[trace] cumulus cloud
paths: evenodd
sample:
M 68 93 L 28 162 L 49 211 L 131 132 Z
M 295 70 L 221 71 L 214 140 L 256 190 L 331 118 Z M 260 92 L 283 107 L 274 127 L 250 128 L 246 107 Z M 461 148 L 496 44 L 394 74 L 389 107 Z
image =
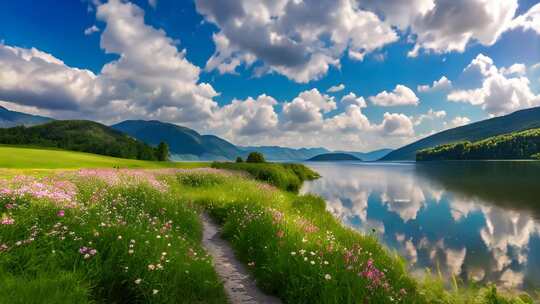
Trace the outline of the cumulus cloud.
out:
M 220 30 L 213 37 L 216 49 L 212 57 L 208 60 L 206 68 L 210 70 L 216 69 L 222 73 L 234 72 L 239 65 L 250 67 L 256 62 L 260 63 L 256 70 L 256 74 L 275 72 L 283 75 L 297 82 L 304 83 L 320 78 L 325 75 L 331 66 L 339 67 L 341 56 L 346 53 L 354 60 L 362 60 L 365 55 L 397 40 L 398 36 L 389 25 L 381 21 L 376 14 L 358 8 L 355 1 L 346 0 L 330 1 L 308 0 L 303 1 L 289 0 L 270 1 L 256 0 L 247 0 L 223 2 L 208 0 L 196 0 L 196 9 L 209 22 L 214 23 Z
M 245 100 L 236 100 L 220 109 L 218 120 L 221 128 L 225 127 L 230 133 L 229 135 L 249 136 L 269 132 L 275 129 L 278 124 L 278 116 L 274 109 L 277 102 L 274 98 L 263 94 L 256 99 L 249 97 Z
M 515 29 L 530 30 L 534 31 L 538 34 L 540 34 L 540 2 L 529 9 L 526 13 L 515 18 L 512 22 L 510 26 L 511 29 Z
M 392 136 L 414 136 L 414 131 L 413 124 L 410 118 L 403 114 L 393 113 L 389 113 L 384 113 L 383 122 L 377 128 L 381 130 L 385 135 Z
M 453 128 L 463 126 L 468 124 L 471 122 L 470 118 L 469 118 L 465 116 L 456 116 L 449 122 L 444 122 L 444 127 L 447 128 Z
M 429 109 L 427 113 L 423 114 L 422 114 L 415 119 L 414 120 L 414 125 L 417 126 L 423 123 L 424 121 L 429 120 L 441 119 L 445 118 L 447 114 L 446 111 L 442 110 L 438 111 L 434 111 L 433 109 Z
M 434 81 L 431 86 L 429 85 L 419 85 L 417 89 L 418 92 L 423 92 L 423 93 L 450 89 L 452 87 L 452 83 L 446 76 L 442 76 L 439 80 Z
M 411 89 L 403 85 L 398 84 L 392 92 L 383 91 L 375 96 L 370 97 L 369 100 L 375 105 L 388 107 L 390 106 L 419 105 L 419 99 Z
M 480 53 L 465 70 L 465 72 L 477 72 L 481 75 L 482 83 L 481 87 L 467 90 L 455 90 L 448 95 L 448 100 L 456 102 L 464 102 L 479 106 L 492 116 L 497 116 L 506 114 L 522 108 L 527 108 L 540 104 L 540 95 L 534 94 L 530 87 L 529 78 L 520 75 L 519 71 L 523 68 L 519 65 L 514 65 L 506 69 L 498 69 L 495 65 L 492 59 Z
M 340 85 L 336 85 L 331 87 L 326 91 L 329 93 L 333 93 L 341 91 L 345 89 L 345 85 L 343 84 L 338 84 Z
M 367 107 L 367 104 L 365 100 L 362 96 L 356 96 L 356 94 L 352 92 L 350 92 L 350 93 L 342 97 L 341 102 L 342 104 L 346 106 L 351 105 L 355 105 L 361 108 L 363 108 Z
M 92 26 L 85 29 L 84 32 L 85 35 L 90 35 L 94 33 L 99 32 L 99 28 L 95 25 L 92 25 Z
M 431 52 L 440 53 L 445 53 L 453 51 L 462 52 L 471 41 L 476 41 L 484 45 L 493 45 L 504 31 L 510 26 L 518 6 L 518 0 L 501 1 L 497 0 L 439 0 L 434 2 L 433 8 L 418 16 L 411 22 L 411 29 L 415 37 L 415 47 L 409 52 L 409 56 L 417 56 L 421 49 Z
M 323 113 L 336 109 L 336 104 L 333 97 L 320 93 L 316 88 L 311 90 L 302 92 L 290 102 L 284 104 L 282 112 L 284 129 L 289 130 L 304 130 L 308 129 L 312 131 L 317 130 L 323 127 Z

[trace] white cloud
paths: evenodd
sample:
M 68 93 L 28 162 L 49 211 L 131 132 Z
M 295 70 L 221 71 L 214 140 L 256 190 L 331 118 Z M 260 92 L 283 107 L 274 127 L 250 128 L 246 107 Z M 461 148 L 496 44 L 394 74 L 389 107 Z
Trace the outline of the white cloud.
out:
M 535 95 L 532 91 L 530 87 L 528 78 L 521 76 L 514 71 L 522 69 L 519 65 L 514 65 L 507 69 L 498 69 L 494 64 L 492 58 L 479 54 L 464 71 L 478 71 L 482 77 L 482 87 L 468 90 L 458 90 L 451 92 L 448 96 L 448 101 L 461 102 L 466 102 L 475 105 L 481 106 L 486 112 L 492 116 L 497 116 L 509 113 L 519 109 L 531 107 L 540 104 L 540 95 Z
M 463 52 L 472 40 L 488 46 L 493 45 L 510 24 L 518 6 L 517 0 L 439 0 L 434 2 L 432 8 L 424 13 L 417 15 L 411 23 L 411 30 L 415 37 L 415 46 L 408 56 L 416 57 L 422 48 L 428 52 L 445 53 L 454 51 Z
M 414 136 L 414 131 L 413 124 L 410 118 L 403 114 L 385 112 L 383 121 L 381 125 L 376 127 L 381 130 L 384 135 L 393 136 Z
M 242 136 L 250 136 L 273 131 L 278 126 L 278 116 L 273 107 L 277 104 L 275 99 L 269 96 L 263 94 L 256 99 L 249 97 L 245 100 L 236 100 L 220 109 L 217 121 L 219 128 L 223 128 L 229 131 L 229 136 L 239 135 Z
M 442 76 L 439 80 L 434 81 L 431 86 L 429 85 L 419 85 L 417 89 L 419 93 L 420 92 L 430 92 L 444 90 L 450 89 L 452 87 L 452 83 L 446 76 Z
M 515 29 L 519 28 L 523 30 L 530 30 L 534 31 L 538 34 L 540 34 L 540 2 L 529 9 L 526 13 L 515 18 L 512 22 L 510 26 L 511 29 Z
M 342 104 L 346 106 L 349 105 L 355 105 L 361 108 L 363 108 L 367 107 L 367 104 L 365 100 L 362 96 L 356 96 L 356 94 L 352 92 L 350 92 L 350 93 L 342 97 L 341 102 Z
M 84 32 L 85 35 L 90 35 L 94 33 L 99 32 L 99 28 L 95 25 L 93 25 L 90 27 L 85 29 Z
M 343 84 L 338 84 L 340 85 L 336 85 L 331 87 L 326 91 L 329 93 L 333 93 L 341 91 L 345 89 L 345 85 Z
M 397 40 L 398 36 L 391 27 L 380 20 L 374 13 L 359 9 L 355 1 L 346 0 L 330 1 L 308 0 L 301 1 L 291 0 L 268 1 L 260 0 L 248 0 L 230 1 L 226 3 L 209 0 L 196 0 L 197 11 L 203 15 L 207 21 L 216 25 L 220 30 L 214 37 L 216 48 L 214 55 L 208 60 L 206 69 L 211 70 L 216 69 L 222 73 L 234 72 L 237 67 L 243 64 L 250 68 L 256 61 L 262 64 L 254 70 L 256 74 L 275 72 L 283 75 L 297 82 L 305 83 L 320 78 L 325 75 L 331 66 L 339 67 L 341 56 L 347 51 L 348 56 L 355 60 L 362 60 L 365 55 Z
M 466 125 L 470 123 L 471 121 L 468 117 L 464 116 L 457 116 L 454 118 L 449 122 L 444 122 L 444 127 L 447 128 L 454 128 Z
M 336 109 L 336 104 L 333 97 L 320 93 L 316 88 L 311 90 L 302 92 L 290 102 L 284 104 L 282 113 L 283 119 L 283 127 L 287 130 L 316 130 L 322 128 L 323 124 L 323 113 Z
M 527 67 L 523 64 L 521 64 L 517 63 L 519 64 L 514 64 L 507 68 L 502 67 L 500 71 L 503 75 L 510 76 L 512 75 L 517 76 L 522 76 L 526 75 L 527 71 Z
M 407 87 L 403 85 L 398 84 L 392 92 L 383 91 L 375 96 L 370 97 L 369 99 L 374 105 L 383 106 L 394 106 L 415 105 L 419 105 L 419 99 L 412 90 Z
M 434 109 L 429 109 L 427 113 L 423 114 L 422 114 L 415 119 L 414 120 L 414 125 L 417 126 L 421 124 L 426 120 L 432 120 L 445 118 L 447 114 L 444 110 L 436 111 L 432 110 Z

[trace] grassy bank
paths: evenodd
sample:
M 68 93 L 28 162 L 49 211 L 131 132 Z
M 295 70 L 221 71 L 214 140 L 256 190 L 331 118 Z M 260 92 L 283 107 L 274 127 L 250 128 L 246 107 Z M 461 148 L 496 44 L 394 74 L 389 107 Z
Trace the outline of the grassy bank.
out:
M 124 168 L 187 168 L 204 167 L 209 166 L 209 163 L 193 162 L 170 162 L 144 161 L 127 159 L 104 156 L 94 154 L 61 150 L 28 147 L 0 145 L 0 168 L 21 169 L 69 169 L 92 168 L 111 168 L 115 167 Z
M 211 164 L 213 168 L 232 170 L 247 172 L 255 179 L 268 183 L 280 189 L 293 192 L 298 192 L 301 186 L 304 181 L 313 180 L 319 177 L 318 173 L 305 166 L 300 164 L 274 163 L 241 163 L 215 162 Z

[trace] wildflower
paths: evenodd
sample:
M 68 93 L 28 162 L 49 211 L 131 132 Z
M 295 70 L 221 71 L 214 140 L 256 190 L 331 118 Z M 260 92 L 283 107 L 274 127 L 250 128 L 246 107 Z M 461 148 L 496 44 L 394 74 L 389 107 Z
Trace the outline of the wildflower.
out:
M 156 289 L 153 289 L 152 294 L 155 295 L 160 291 Z
M 155 270 L 155 265 L 151 264 L 148 265 L 148 270 L 152 271 Z
M 314 262 L 313 260 L 309 262 L 313 265 L 315 264 L 315 261 Z
M 330 274 L 325 274 L 324 278 L 327 280 L 330 280 L 332 278 Z
M 128 254 L 132 255 L 134 252 L 134 250 L 133 249 L 129 249 L 128 252 Z
M 276 234 L 277 237 L 279 238 L 283 238 L 284 234 L 284 231 L 283 230 L 279 230 Z
M 135 280 L 134 283 L 138 285 L 139 284 L 141 283 L 142 279 L 139 278 Z
M 57 216 L 60 217 L 64 217 L 65 215 L 65 211 L 64 210 L 60 210 L 57 212 Z
M 253 262 L 249 262 L 247 265 L 251 267 L 254 267 L 255 266 L 255 262 L 251 261 Z
M 295 256 L 296 254 L 295 250 L 294 252 L 293 250 L 291 253 L 292 256 Z
M 122 236 L 120 234 L 118 237 L 118 240 L 121 240 L 122 238 Z
M 3 217 L 5 218 L 2 218 L 1 224 L 4 225 L 12 225 L 16 222 L 15 221 L 13 218 L 7 217 Z

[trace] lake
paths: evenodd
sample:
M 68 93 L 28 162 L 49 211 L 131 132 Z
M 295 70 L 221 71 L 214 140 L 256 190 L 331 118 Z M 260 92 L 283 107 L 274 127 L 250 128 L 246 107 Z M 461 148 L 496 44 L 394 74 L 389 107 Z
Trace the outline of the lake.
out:
M 327 208 L 346 225 L 363 232 L 374 233 L 388 247 L 396 250 L 409 261 L 410 269 L 420 276 L 427 267 L 448 277 L 454 275 L 466 282 L 494 282 L 501 286 L 530 290 L 540 288 L 540 162 L 501 161 L 497 162 L 372 163 L 305 163 L 322 175 L 321 179 L 305 183 L 301 192 L 321 195 L 327 202 Z

